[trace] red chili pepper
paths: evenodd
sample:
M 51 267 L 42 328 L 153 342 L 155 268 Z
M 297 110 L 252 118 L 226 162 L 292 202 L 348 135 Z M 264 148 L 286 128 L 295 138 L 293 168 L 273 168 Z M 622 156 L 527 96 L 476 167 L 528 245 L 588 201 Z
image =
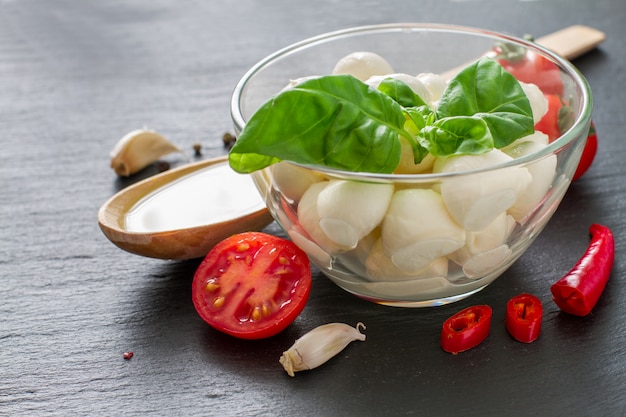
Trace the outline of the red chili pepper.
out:
M 600 297 L 609 279 L 614 261 L 614 236 L 608 227 L 594 223 L 590 228 L 591 239 L 588 249 L 572 269 L 551 287 L 554 302 L 563 311 L 574 315 L 585 316 L 590 313 Z
M 534 341 L 539 337 L 541 329 L 543 310 L 542 303 L 536 296 L 529 294 L 520 294 L 510 299 L 507 303 L 506 309 L 505 326 L 510 335 L 517 340 L 524 343 L 530 343 Z
M 446 320 L 443 325 L 440 342 L 442 349 L 447 352 L 454 354 L 465 351 L 477 346 L 488 336 L 490 329 L 492 313 L 492 309 L 487 305 L 478 305 L 469 307 L 455 314 Z

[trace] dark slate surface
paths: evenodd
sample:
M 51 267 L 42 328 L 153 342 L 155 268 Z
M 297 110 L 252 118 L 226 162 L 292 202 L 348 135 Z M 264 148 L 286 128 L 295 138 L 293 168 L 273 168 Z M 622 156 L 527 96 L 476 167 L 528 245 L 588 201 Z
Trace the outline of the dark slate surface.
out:
M 363 416 L 375 415 L 472 416 L 625 416 L 626 359 L 624 226 L 626 155 L 624 128 L 626 8 L 624 0 L 464 1 L 321 1 L 313 2 L 233 0 L 218 2 L 184 1 L 142 1 L 0 0 L 0 416 L 76 415 Z M 316 271 L 311 298 L 300 318 L 282 334 L 264 341 L 240 341 L 215 332 L 198 318 L 190 300 L 190 283 L 198 261 L 165 261 L 138 257 L 119 250 L 100 233 L 95 217 L 100 204 L 131 181 L 119 181 L 108 166 L 108 154 L 114 143 L 128 131 L 144 126 L 156 129 L 187 150 L 200 141 L 207 156 L 224 155 L 221 134 L 230 130 L 229 99 L 235 83 L 251 65 L 274 50 L 310 36 L 350 26 L 403 21 L 453 23 L 512 33 L 540 36 L 572 24 L 585 23 L 607 32 L 608 38 L 601 48 L 575 61 L 592 86 L 596 104 L 594 117 L 601 140 L 596 162 L 585 177 L 572 186 L 550 224 L 524 256 L 496 282 L 477 295 L 453 305 L 429 309 L 402 309 L 378 306 L 346 294 Z M 595 221 L 612 227 L 616 237 L 616 261 L 611 280 L 594 312 L 584 319 L 565 315 L 550 301 L 549 285 L 572 266 L 587 246 L 589 225 Z M 352 345 L 324 367 L 289 378 L 278 363 L 278 357 L 295 339 L 314 326 L 333 321 L 367 323 L 367 342 Z M 437 345 L 441 323 L 460 308 L 484 302 L 494 307 L 494 326 L 488 339 L 478 348 L 457 356 L 446 354 Z M 513 341 L 502 324 L 506 299 L 522 291 L 533 292 L 545 302 L 545 319 L 542 337 L 530 346 Z M 126 350 L 136 354 L 128 362 L 121 357 Z M 267 231 L 281 233 L 274 224 Z

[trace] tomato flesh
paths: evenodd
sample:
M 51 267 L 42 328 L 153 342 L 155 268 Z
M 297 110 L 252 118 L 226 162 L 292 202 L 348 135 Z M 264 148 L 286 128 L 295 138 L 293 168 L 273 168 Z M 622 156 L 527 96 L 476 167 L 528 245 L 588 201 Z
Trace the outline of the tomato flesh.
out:
M 564 88 L 559 67 L 547 58 L 534 52 L 529 51 L 522 57 L 516 56 L 512 58 L 508 57 L 505 51 L 496 48 L 495 52 L 497 61 L 509 72 L 521 82 L 534 84 L 541 89 L 548 100 L 548 112 L 535 127 L 539 131 L 546 133 L 551 141 L 558 137 L 571 126 L 572 112 L 562 100 Z M 574 175 L 572 181 L 579 179 L 592 164 L 597 150 L 597 137 L 594 126 L 592 124 L 580 162 Z
M 444 351 L 455 354 L 468 350 L 477 346 L 488 336 L 491 324 L 492 310 L 488 305 L 472 306 L 460 311 L 449 318 L 443 323 L 440 341 L 441 346 Z
M 503 58 L 497 60 L 505 69 L 516 77 L 520 81 L 537 85 L 544 94 L 553 94 L 563 96 L 563 81 L 561 77 L 561 72 L 558 66 L 553 62 L 541 55 L 532 51 L 528 51 L 522 59 L 511 60 Z
M 311 290 L 311 272 L 309 260 L 306 254 L 291 241 L 259 232 L 249 232 L 234 235 L 217 244 L 207 255 L 197 269 L 192 285 L 192 299 L 196 310 L 202 319 L 212 327 L 227 334 L 244 339 L 260 339 L 275 335 L 291 324 L 304 308 Z
M 563 103 L 560 97 L 556 95 L 548 94 L 545 96 L 548 102 L 548 110 L 539 122 L 535 125 L 535 129 L 544 133 L 548 136 L 550 143 L 561 136 L 561 130 L 559 116 L 563 107 Z

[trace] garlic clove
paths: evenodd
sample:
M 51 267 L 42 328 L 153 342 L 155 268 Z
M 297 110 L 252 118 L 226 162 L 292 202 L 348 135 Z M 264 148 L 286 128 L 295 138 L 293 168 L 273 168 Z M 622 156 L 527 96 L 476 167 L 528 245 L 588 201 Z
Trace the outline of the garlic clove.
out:
M 138 172 L 161 157 L 174 152 L 183 152 L 164 137 L 153 130 L 143 129 L 137 129 L 127 134 L 118 141 L 110 153 L 111 160 L 110 165 L 118 175 L 126 177 Z
M 365 325 L 360 322 L 354 327 L 341 323 L 331 323 L 320 326 L 310 331 L 297 340 L 289 349 L 282 354 L 279 361 L 289 376 L 293 377 L 295 372 L 305 370 L 313 369 L 323 364 L 343 350 L 347 345 L 356 340 L 363 341 L 367 338 L 360 330 L 365 329 Z

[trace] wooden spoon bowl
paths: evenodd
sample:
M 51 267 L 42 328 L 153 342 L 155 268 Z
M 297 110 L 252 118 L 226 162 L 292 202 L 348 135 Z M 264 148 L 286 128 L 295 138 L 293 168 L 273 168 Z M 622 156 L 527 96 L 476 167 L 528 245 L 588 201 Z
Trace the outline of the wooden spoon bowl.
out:
M 209 167 L 227 169 L 226 156 L 191 164 L 164 172 L 136 183 L 120 191 L 101 206 L 98 213 L 98 223 L 105 236 L 118 247 L 126 251 L 143 256 L 162 259 L 191 259 L 205 256 L 214 245 L 229 236 L 240 232 L 261 230 L 273 220 L 263 203 L 259 204 L 255 210 L 245 213 L 233 214 L 233 219 L 219 220 L 213 223 L 171 230 L 139 231 L 129 230 L 126 225 L 127 214 L 141 201 L 148 196 L 154 195 L 175 181 L 182 179 Z M 200 191 L 192 198 L 207 198 Z M 238 190 L 230 189 L 230 193 Z M 221 204 L 218 200 L 214 204 Z

